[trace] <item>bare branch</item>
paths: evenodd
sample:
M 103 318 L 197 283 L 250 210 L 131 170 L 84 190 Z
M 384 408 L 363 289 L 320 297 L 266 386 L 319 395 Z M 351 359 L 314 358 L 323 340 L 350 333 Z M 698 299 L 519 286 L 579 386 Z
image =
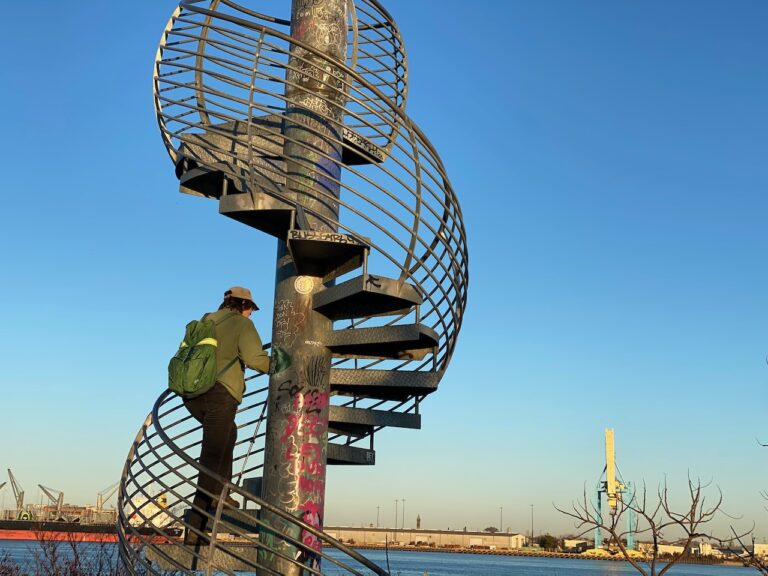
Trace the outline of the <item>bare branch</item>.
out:
M 693 548 L 696 539 L 717 540 L 706 527 L 721 510 L 723 499 L 721 490 L 717 486 L 714 498 L 709 498 L 706 491 L 712 487 L 712 480 L 704 483 L 699 479 L 693 480 L 689 473 L 687 502 L 682 509 L 673 506 L 666 477 L 656 490 L 655 500 L 651 503 L 645 482 L 634 493 L 624 492 L 618 502 L 615 512 L 604 519 L 590 503 L 585 486 L 581 500 L 572 504 L 571 510 L 556 509 L 576 521 L 583 534 L 595 529 L 606 532 L 609 537 L 607 541 L 609 548 L 613 547 L 615 553 L 621 554 L 636 571 L 644 576 L 663 576 Z M 676 540 L 682 548 L 681 553 L 667 560 L 660 566 L 660 543 L 665 539 L 665 532 L 672 530 L 683 535 Z M 624 539 L 631 533 L 651 539 L 651 547 L 645 559 L 649 566 L 640 565 L 636 552 L 628 549 Z M 624 530 L 620 528 L 627 520 L 630 513 L 634 515 L 631 526 Z
M 748 531 L 741 533 L 737 533 L 733 526 L 731 526 L 731 531 L 734 537 L 741 547 L 742 551 L 741 554 L 729 547 L 728 551 L 731 556 L 737 558 L 746 565 L 752 567 L 764 576 L 768 576 L 768 561 L 763 557 L 757 555 L 755 549 L 754 522 L 752 528 Z M 746 545 L 744 541 L 748 536 L 750 539 L 751 547 Z

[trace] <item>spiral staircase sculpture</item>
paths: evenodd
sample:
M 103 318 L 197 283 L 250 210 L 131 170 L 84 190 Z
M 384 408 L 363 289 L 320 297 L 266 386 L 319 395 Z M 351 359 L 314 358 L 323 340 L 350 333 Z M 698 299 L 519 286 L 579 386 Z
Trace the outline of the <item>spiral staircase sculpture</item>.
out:
M 290 21 L 257 12 L 228 0 L 186 0 L 178 6 L 165 28 L 155 62 L 154 91 L 159 128 L 180 182 L 180 191 L 217 200 L 220 213 L 287 242 L 297 266 L 322 277 L 326 288 L 314 295 L 313 308 L 334 322 L 328 343 L 332 355 L 327 464 L 375 464 L 374 436 L 386 426 L 420 429 L 420 401 L 436 389 L 453 353 L 466 304 L 468 263 L 465 232 L 459 205 L 436 151 L 404 111 L 407 98 L 407 58 L 397 25 L 377 0 L 348 0 L 347 63 L 332 62 L 322 53 L 290 36 Z M 285 573 L 263 562 L 259 550 L 278 555 L 285 566 L 296 566 L 296 574 L 321 574 L 319 563 L 308 567 L 301 555 L 317 553 L 334 574 L 388 573 L 312 525 L 261 498 L 258 480 L 264 465 L 267 385 L 247 392 L 237 416 L 236 477 L 225 485 L 243 506 L 233 510 L 223 498 L 209 518 L 210 542 L 202 547 L 183 546 L 175 531 L 189 527 L 185 521 L 196 487 L 201 429 L 172 392 L 162 392 L 134 441 L 125 464 L 120 493 L 118 529 L 122 560 L 133 574 L 256 572 L 260 574 Z M 298 199 L 301 183 L 286 158 L 287 110 L 295 106 L 289 87 L 303 83 L 318 86 L 311 113 L 333 124 L 338 103 L 332 92 L 344 91 L 343 120 L 336 132 L 340 158 L 315 149 L 306 163 L 340 187 L 340 194 L 320 199 L 334 206 L 337 218 Z M 289 541 L 298 553 L 288 557 L 260 535 L 265 511 L 297 527 L 302 536 Z M 301 59 L 291 60 L 291 49 L 300 48 Z

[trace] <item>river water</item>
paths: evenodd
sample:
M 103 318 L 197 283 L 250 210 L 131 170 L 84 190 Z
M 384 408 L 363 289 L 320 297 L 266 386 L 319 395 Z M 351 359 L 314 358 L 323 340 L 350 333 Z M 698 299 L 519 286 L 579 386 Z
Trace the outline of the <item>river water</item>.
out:
M 425 572 L 430 576 L 624 576 L 639 574 L 628 563 L 608 561 L 464 554 L 434 552 L 395 551 L 363 550 L 363 554 L 377 564 L 390 570 L 391 576 L 424 576 Z M 35 541 L 0 541 L 0 560 L 6 556 L 26 568 L 33 569 L 41 554 L 40 545 Z M 758 573 L 745 567 L 678 564 L 668 574 L 672 576 L 749 576 Z M 79 544 L 79 552 L 86 556 L 105 555 L 117 561 L 117 546 L 113 544 Z M 324 573 L 330 576 L 340 576 L 346 573 L 335 567 L 332 562 L 325 561 L 323 565 Z M 61 557 L 71 557 L 72 552 L 68 543 L 62 543 L 59 548 Z M 335 550 L 329 550 L 329 555 L 341 558 Z
M 389 566 L 392 576 L 422 576 L 426 570 L 429 576 L 622 576 L 639 574 L 628 563 L 609 561 L 530 557 L 481 555 L 431 552 L 389 551 Z M 671 576 L 743 576 L 758 575 L 755 571 L 741 567 L 702 565 L 678 564 L 667 573 Z M 387 564 L 386 556 L 383 551 L 366 550 L 361 552 L 377 564 L 386 568 Z M 327 562 L 324 568 L 328 574 L 335 574 Z

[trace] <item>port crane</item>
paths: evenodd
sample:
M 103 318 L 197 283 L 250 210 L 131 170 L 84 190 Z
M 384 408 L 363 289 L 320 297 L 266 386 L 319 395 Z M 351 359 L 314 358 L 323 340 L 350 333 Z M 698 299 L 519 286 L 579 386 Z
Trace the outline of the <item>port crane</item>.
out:
M 27 520 L 31 519 L 31 515 L 24 508 L 24 491 L 19 484 L 13 475 L 10 467 L 7 471 L 16 502 L 16 518 L 20 520 Z
M 52 515 L 54 520 L 64 520 L 62 512 L 64 501 L 64 492 L 38 484 L 38 486 L 41 490 L 48 498 L 53 506 L 55 506 L 55 511 L 51 514 L 49 511 L 49 515 Z
M 50 501 L 50 505 L 46 510 L 48 518 L 55 521 L 74 522 L 80 522 L 84 509 L 79 506 L 68 505 L 64 503 L 64 492 L 41 485 L 38 485 L 41 491 L 47 496 Z
M 598 483 L 596 494 L 596 510 L 598 523 L 602 525 L 602 495 L 605 494 L 610 516 L 616 515 L 620 502 L 631 503 L 634 497 L 630 482 L 624 482 L 617 470 L 615 459 L 615 441 L 613 429 L 605 429 L 605 466 L 601 479 Z M 631 550 L 635 549 L 634 536 L 634 512 L 630 506 L 627 510 L 627 540 L 626 549 Z M 602 533 L 599 524 L 595 530 L 595 549 L 602 549 Z
M 102 512 L 104 504 L 116 493 L 119 487 L 119 481 L 101 491 L 97 493 L 96 508 L 96 512 Z

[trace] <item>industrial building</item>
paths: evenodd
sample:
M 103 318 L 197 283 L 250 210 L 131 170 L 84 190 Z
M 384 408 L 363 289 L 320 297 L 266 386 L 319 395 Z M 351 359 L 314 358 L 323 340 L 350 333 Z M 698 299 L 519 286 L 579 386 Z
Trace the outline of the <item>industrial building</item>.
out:
M 331 536 L 344 543 L 362 546 L 417 546 L 435 548 L 515 549 L 524 547 L 528 539 L 523 534 L 508 532 L 482 532 L 412 529 L 403 529 L 364 527 L 326 527 L 326 532 Z

